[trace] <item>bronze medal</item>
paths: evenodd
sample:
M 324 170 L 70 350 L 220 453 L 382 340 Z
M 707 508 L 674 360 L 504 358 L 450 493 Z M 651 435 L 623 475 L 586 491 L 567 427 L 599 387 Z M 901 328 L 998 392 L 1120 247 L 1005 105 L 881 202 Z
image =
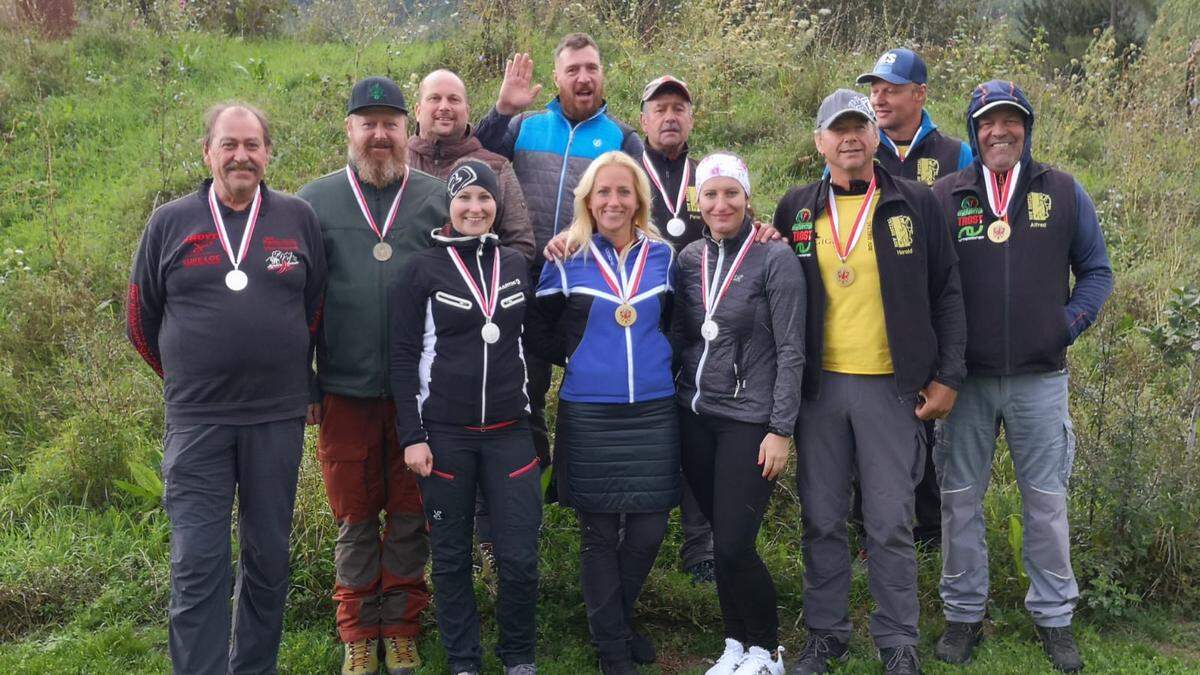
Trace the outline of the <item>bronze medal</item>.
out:
M 849 265 L 843 264 L 835 272 L 835 279 L 837 284 L 842 287 L 848 287 L 855 281 L 855 272 Z
M 631 326 L 636 322 L 637 316 L 637 311 L 630 303 L 623 303 L 617 307 L 614 314 L 616 322 L 621 326 L 627 328 Z
M 1010 238 L 1012 230 L 1011 226 L 1003 220 L 997 220 L 987 227 L 987 235 L 990 241 L 997 244 L 1001 244 L 1005 242 Z

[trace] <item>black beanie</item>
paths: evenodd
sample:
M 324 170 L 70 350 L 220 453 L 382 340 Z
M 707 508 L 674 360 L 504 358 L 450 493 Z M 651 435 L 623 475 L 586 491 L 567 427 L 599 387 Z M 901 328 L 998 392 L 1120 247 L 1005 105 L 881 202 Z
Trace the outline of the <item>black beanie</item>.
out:
M 499 183 L 498 177 L 488 165 L 478 160 L 467 160 L 458 165 L 450 174 L 447 179 L 448 191 L 451 199 L 464 188 L 473 185 L 483 188 L 491 194 L 497 205 L 497 221 L 502 207 Z

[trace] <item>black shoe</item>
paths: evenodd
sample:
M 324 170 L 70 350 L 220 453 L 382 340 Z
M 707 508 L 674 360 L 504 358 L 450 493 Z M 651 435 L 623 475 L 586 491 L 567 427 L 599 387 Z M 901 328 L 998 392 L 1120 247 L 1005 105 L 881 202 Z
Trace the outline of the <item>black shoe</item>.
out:
M 918 675 L 922 673 L 915 645 L 903 645 L 897 647 L 880 649 L 880 659 L 884 665 L 884 672 L 899 675 Z
M 788 671 L 788 675 L 810 675 L 828 672 L 828 665 L 833 661 L 846 662 L 849 657 L 848 642 L 841 641 L 829 633 L 810 632 L 804 644 L 798 653 L 794 664 Z
M 1062 672 L 1078 672 L 1083 670 L 1083 664 L 1073 634 L 1072 629 L 1069 625 L 1062 627 L 1049 627 L 1035 626 L 1037 634 L 1042 643 L 1043 648 L 1055 669 Z
M 648 637 L 637 631 L 631 631 L 631 636 L 629 642 L 630 652 L 634 663 L 641 665 L 648 665 L 656 662 L 657 657 L 655 647 Z
M 603 675 L 639 675 L 639 672 L 634 664 L 634 662 L 627 657 L 616 657 L 608 658 L 600 656 L 600 670 Z
M 947 621 L 945 631 L 935 646 L 935 654 L 940 661 L 953 664 L 967 664 L 971 661 L 973 650 L 983 639 L 982 628 L 983 622 L 970 623 Z
M 710 559 L 699 562 L 685 569 L 684 571 L 691 574 L 691 585 L 696 586 L 706 584 L 713 584 L 716 582 L 714 561 Z

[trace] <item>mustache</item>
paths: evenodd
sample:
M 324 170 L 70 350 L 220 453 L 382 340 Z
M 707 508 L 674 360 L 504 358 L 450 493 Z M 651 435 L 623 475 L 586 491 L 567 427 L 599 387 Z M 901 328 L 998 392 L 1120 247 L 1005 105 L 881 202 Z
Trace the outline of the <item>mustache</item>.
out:
M 227 173 L 235 171 L 251 171 L 249 172 L 257 173 L 259 169 L 257 165 L 251 162 L 238 162 L 234 161 L 228 163 L 223 166 L 223 170 Z

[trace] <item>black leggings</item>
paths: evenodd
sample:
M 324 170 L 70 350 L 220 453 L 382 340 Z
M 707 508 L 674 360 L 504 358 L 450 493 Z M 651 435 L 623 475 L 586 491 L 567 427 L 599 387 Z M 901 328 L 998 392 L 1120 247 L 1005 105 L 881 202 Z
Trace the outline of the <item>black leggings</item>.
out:
M 759 447 L 766 434 L 766 425 L 746 423 L 708 415 L 697 415 L 680 406 L 683 471 L 700 507 L 712 526 L 717 587 L 726 636 L 771 651 L 778 645 L 778 617 L 775 586 L 768 569 L 756 551 L 756 538 L 775 482 L 762 478 L 762 468 L 757 462 Z

